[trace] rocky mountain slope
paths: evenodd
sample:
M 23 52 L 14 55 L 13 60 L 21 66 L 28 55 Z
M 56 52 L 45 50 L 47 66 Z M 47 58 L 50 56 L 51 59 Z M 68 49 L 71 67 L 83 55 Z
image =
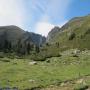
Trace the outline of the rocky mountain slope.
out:
M 56 44 L 57 42 L 60 46 L 60 48 L 67 48 L 67 49 L 71 48 L 75 48 L 86 49 L 84 48 L 90 49 L 90 41 L 89 43 L 90 39 L 90 15 L 86 15 L 88 16 L 80 17 L 76 17 L 72 19 L 62 27 L 57 29 L 55 28 L 51 30 L 51 32 L 49 32 L 47 39 L 48 43 L 50 44 L 51 43 Z M 52 32 L 55 32 L 54 35 Z M 53 35 L 53 39 L 52 37 Z M 49 36 L 49 40 L 48 38 Z
M 60 28 L 56 26 L 48 33 L 47 40 L 46 41 L 48 42 L 55 37 L 58 32 L 60 32 Z

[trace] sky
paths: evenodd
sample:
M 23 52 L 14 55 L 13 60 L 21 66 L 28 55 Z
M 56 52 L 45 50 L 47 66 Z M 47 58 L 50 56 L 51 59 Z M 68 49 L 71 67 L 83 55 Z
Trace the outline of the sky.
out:
M 27 31 L 38 33 L 44 36 L 47 36 L 48 32 L 53 28 L 56 26 L 59 26 L 60 27 L 70 20 L 71 18 L 79 16 L 83 16 L 89 14 L 90 14 L 90 0 L 0 0 L 0 26 L 13 25 L 14 25 L 18 26 Z

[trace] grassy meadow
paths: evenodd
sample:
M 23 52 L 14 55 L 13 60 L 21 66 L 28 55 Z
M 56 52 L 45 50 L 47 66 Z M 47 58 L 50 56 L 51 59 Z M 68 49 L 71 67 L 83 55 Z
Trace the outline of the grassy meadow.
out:
M 20 90 L 65 90 L 83 90 L 81 89 L 77 89 L 87 85 L 89 88 L 90 86 L 90 51 L 88 50 L 84 51 L 80 51 L 77 56 L 72 53 L 75 50 L 68 50 L 61 53 L 60 52 L 61 56 L 57 57 L 54 57 L 48 58 L 44 61 L 36 61 L 36 63 L 32 65 L 33 64 L 29 64 L 34 61 L 28 58 L 16 58 L 0 57 L 0 87 L 8 87 L 12 88 L 15 87 L 19 89 Z M 77 81 L 80 79 L 84 79 L 83 80 L 82 82 Z M 70 89 L 65 89 L 65 86 L 69 88 Z M 85 90 L 87 89 L 82 89 Z M 69 82 L 69 86 L 68 84 Z M 52 88 L 53 87 L 55 88 Z

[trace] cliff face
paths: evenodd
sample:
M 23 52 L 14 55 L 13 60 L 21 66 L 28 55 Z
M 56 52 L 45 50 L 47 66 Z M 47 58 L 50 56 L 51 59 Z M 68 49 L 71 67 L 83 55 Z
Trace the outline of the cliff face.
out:
M 60 30 L 60 28 L 56 26 L 57 27 L 55 27 L 49 32 L 47 37 L 46 42 L 48 42 L 55 37 L 55 36 Z
M 40 45 L 44 44 L 46 42 L 46 38 L 45 37 L 38 34 L 33 33 L 29 33 L 31 37 L 33 42 L 37 45 L 39 46 Z

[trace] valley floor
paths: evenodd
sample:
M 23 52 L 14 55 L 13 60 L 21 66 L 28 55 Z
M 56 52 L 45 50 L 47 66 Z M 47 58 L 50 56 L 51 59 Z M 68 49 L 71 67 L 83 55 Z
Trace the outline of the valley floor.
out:
M 60 57 L 57 57 L 47 58 L 46 61 L 35 61 L 28 59 L 20 59 L 14 58 L 0 57 L 0 88 L 8 87 L 12 88 L 16 88 L 20 90 L 90 90 L 90 51 L 88 50 L 83 51 L 79 51 L 77 54 L 72 52 L 75 52 L 75 50 L 68 50 L 63 52 L 62 52 Z M 82 89 L 83 88 L 85 89 Z

